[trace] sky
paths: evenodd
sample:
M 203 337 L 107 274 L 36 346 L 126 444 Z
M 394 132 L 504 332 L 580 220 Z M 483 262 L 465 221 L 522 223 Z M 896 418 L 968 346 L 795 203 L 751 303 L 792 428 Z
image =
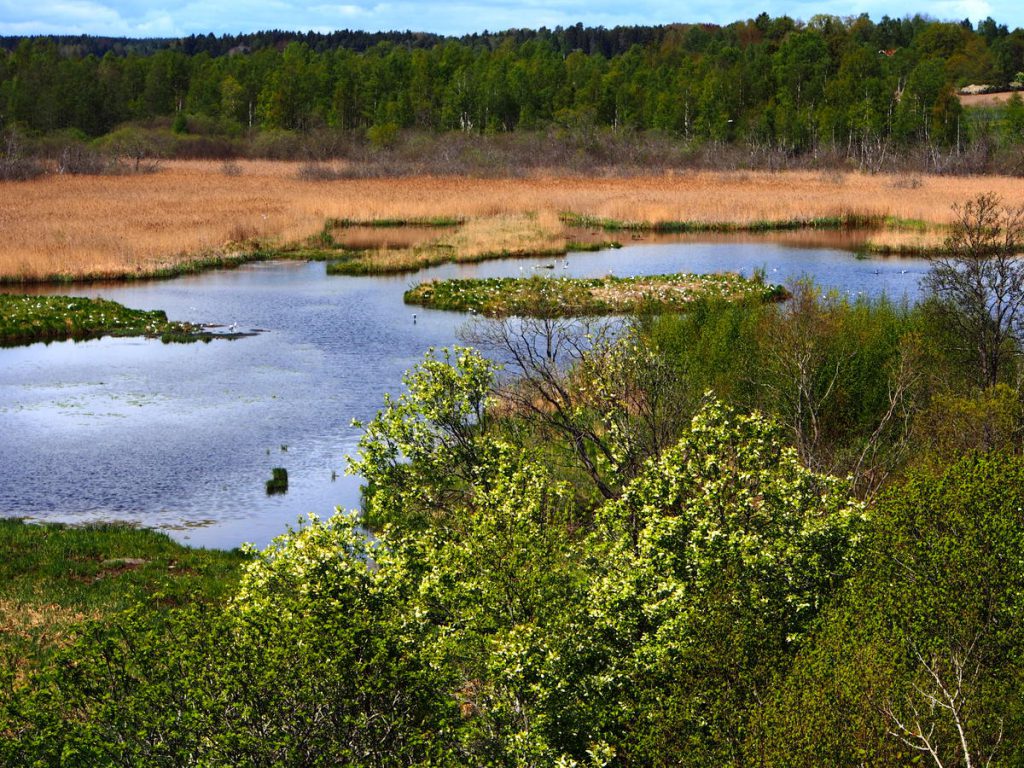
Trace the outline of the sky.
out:
M 867 12 L 876 22 L 884 13 L 894 18 L 917 13 L 941 20 L 980 20 L 990 16 L 1011 29 L 1024 26 L 1024 2 L 1020 0 L 797 0 L 762 0 L 758 7 L 739 0 L 693 0 L 686 4 L 665 0 L 503 0 L 488 2 L 484 0 L 396 0 L 388 3 L 371 0 L 230 0 L 0 0 L 0 35 L 83 34 L 135 37 L 177 37 L 192 34 L 253 32 L 266 29 L 325 32 L 337 29 L 357 29 L 371 31 L 408 30 L 457 35 L 488 30 L 566 26 L 581 22 L 587 26 L 648 25 L 681 22 L 707 22 L 723 24 L 756 16 L 760 11 L 806 20 L 817 14 L 854 15 Z

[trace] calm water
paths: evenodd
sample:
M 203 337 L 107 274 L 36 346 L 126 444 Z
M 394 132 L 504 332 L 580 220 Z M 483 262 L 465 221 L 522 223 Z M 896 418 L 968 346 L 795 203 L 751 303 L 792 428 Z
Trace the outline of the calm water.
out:
M 240 329 L 265 329 L 257 336 L 208 344 L 166 345 L 153 340 L 119 338 L 0 349 L 0 515 L 71 522 L 117 519 L 168 530 L 176 539 L 199 546 L 232 547 L 248 540 L 262 546 L 307 511 L 329 516 L 335 506 L 358 508 L 359 479 L 344 475 L 345 455 L 353 451 L 359 437 L 350 420 L 372 418 L 386 391 L 400 392 L 402 372 L 419 360 L 427 347 L 454 344 L 463 315 L 406 307 L 401 293 L 412 283 L 431 277 L 485 277 L 531 273 L 534 265 L 555 263 L 557 268 L 539 273 L 560 276 L 624 275 L 764 269 L 773 283 L 806 275 L 845 292 L 915 299 L 926 264 L 919 260 L 858 260 L 848 251 L 789 247 L 763 242 L 691 243 L 644 245 L 559 259 L 499 261 L 425 270 L 414 277 L 358 278 L 325 276 L 324 264 L 268 263 L 168 281 L 130 285 L 62 287 L 54 292 L 110 298 L 137 309 L 165 309 L 171 319 L 239 325 Z M 266 497 L 263 484 L 277 465 L 289 470 L 290 490 L 285 496 Z

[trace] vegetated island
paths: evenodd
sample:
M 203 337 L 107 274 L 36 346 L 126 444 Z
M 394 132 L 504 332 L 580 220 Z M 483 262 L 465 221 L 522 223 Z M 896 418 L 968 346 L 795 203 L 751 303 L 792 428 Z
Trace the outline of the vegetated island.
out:
M 682 311 L 698 299 L 711 298 L 735 301 L 749 299 L 765 302 L 784 300 L 788 295 L 784 286 L 765 283 L 761 274 L 748 279 L 736 273 L 699 274 L 677 273 L 638 277 L 562 278 L 535 276 L 524 278 L 453 279 L 420 283 L 404 294 L 405 303 L 436 309 L 478 313 L 489 317 L 522 316 L 588 316 L 592 315 Z
M 189 323 L 168 321 L 165 311 L 159 310 L 148 311 L 131 309 L 111 300 L 64 296 L 44 296 L 0 294 L 0 346 L 13 346 L 70 339 L 81 340 L 112 336 L 143 336 L 162 339 L 165 343 L 176 342 L 208 341 L 223 335 L 207 332 L 203 327 Z

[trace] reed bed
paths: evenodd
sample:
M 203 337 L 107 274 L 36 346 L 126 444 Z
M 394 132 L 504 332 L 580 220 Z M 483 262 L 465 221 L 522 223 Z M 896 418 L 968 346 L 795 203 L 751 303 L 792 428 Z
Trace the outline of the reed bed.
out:
M 541 225 L 566 212 L 604 219 L 635 222 L 679 221 L 742 226 L 757 222 L 840 218 L 885 218 L 920 221 L 939 232 L 949 220 L 951 206 L 983 192 L 994 192 L 1013 203 L 1024 202 L 1019 179 L 1007 177 L 916 177 L 912 186 L 897 176 L 803 172 L 700 172 L 624 178 L 562 177 L 541 176 L 510 179 L 423 176 L 382 179 L 301 180 L 297 163 L 261 161 L 240 162 L 238 175 L 225 174 L 219 162 L 180 161 L 164 163 L 157 173 L 134 176 L 48 176 L 33 181 L 0 183 L 0 280 L 73 279 L 160 274 L 190 262 L 211 263 L 243 257 L 258 250 L 302 242 L 323 229 L 328 219 L 412 221 L 443 219 L 467 220 L 462 236 L 482 254 L 489 239 L 501 238 L 500 226 L 493 234 L 465 232 L 478 220 L 532 214 Z M 875 241 L 884 246 L 887 232 L 881 232 Z

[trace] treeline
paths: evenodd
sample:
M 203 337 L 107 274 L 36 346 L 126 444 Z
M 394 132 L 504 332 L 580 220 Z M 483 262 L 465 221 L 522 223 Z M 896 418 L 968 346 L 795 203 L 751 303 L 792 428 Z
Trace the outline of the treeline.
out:
M 659 132 L 687 141 L 746 142 L 798 152 L 830 144 L 863 154 L 878 153 L 883 142 L 958 148 L 982 141 L 988 145 L 1024 141 L 1024 107 L 1013 101 L 993 120 L 967 118 L 955 88 L 972 82 L 1007 87 L 1024 69 L 1024 32 L 992 21 L 949 23 L 924 19 L 816 16 L 806 23 L 764 15 L 725 26 L 701 25 L 599 29 L 523 30 L 446 39 L 420 34 L 340 32 L 324 35 L 269 32 L 233 37 L 198 36 L 163 45 L 82 38 L 8 40 L 0 54 L 0 126 L 41 133 L 70 130 L 96 138 L 129 121 L 174 120 L 175 130 L 226 134 L 272 130 L 306 132 L 321 128 L 370 132 L 382 144 L 402 129 L 500 133 L 557 126 L 581 133 L 596 128 Z
M 55 43 L 64 55 L 93 55 L 101 57 L 108 53 L 148 55 L 161 50 L 177 50 L 189 56 L 204 52 L 212 56 L 236 55 L 266 48 L 282 49 L 291 42 L 303 43 L 316 53 L 341 48 L 362 52 L 383 42 L 408 48 L 428 48 L 452 40 L 472 47 L 482 45 L 494 49 L 509 39 L 517 44 L 536 39 L 547 41 L 565 53 L 577 50 L 609 56 L 620 54 L 636 44 L 647 44 L 659 41 L 670 27 L 654 26 L 585 27 L 580 23 L 566 28 L 513 29 L 504 31 L 473 33 L 458 37 L 423 32 L 403 31 L 371 32 L 347 29 L 328 32 L 298 32 L 275 29 L 250 33 L 215 35 L 211 33 L 178 38 L 117 38 L 86 35 L 48 35 L 34 36 L 28 39 Z M 14 51 L 27 38 L 15 36 L 0 36 L 0 49 Z

